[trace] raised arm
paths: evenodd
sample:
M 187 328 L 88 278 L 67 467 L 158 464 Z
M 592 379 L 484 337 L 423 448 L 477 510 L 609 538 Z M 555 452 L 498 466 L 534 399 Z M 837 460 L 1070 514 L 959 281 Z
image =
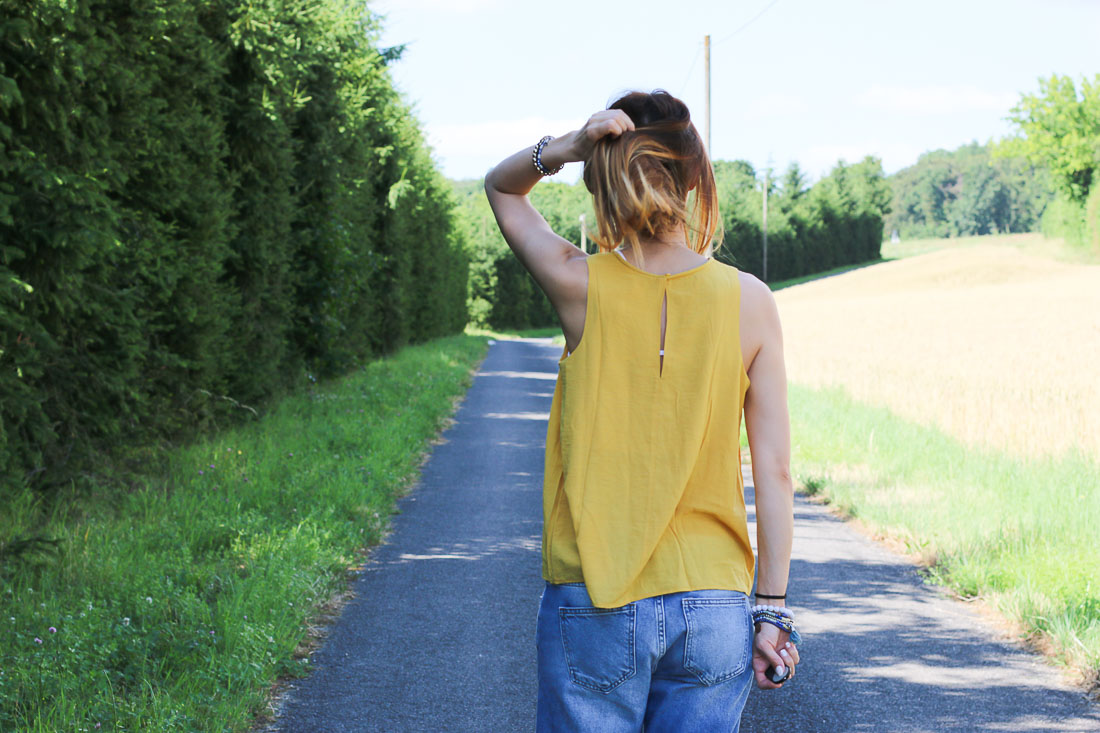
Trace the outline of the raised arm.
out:
M 782 334 L 778 312 L 773 295 L 766 285 L 750 275 L 742 279 L 742 331 L 757 349 L 748 370 L 750 385 L 745 401 L 745 418 L 751 456 L 756 508 L 758 561 L 757 574 L 757 593 L 770 596 L 786 595 L 793 534 L 793 485 L 790 472 L 790 430 Z M 758 686 L 765 689 L 779 687 L 765 677 L 764 672 L 769 664 L 798 664 L 798 653 L 794 646 L 787 647 L 787 634 L 768 624 L 762 624 L 756 636 L 753 662 Z M 763 603 L 770 605 L 785 605 L 784 600 L 768 599 Z
M 526 196 L 542 176 L 532 163 L 534 145 L 507 158 L 491 170 L 485 180 L 486 194 L 505 240 L 561 314 L 563 309 L 584 302 L 587 282 L 587 270 L 583 261 L 584 255 L 578 248 L 553 232 Z M 586 160 L 597 140 L 607 135 L 617 136 L 634 127 L 629 117 L 621 110 L 606 110 L 594 114 L 581 129 L 551 140 L 542 151 L 541 160 L 545 167 L 552 170 L 565 163 Z

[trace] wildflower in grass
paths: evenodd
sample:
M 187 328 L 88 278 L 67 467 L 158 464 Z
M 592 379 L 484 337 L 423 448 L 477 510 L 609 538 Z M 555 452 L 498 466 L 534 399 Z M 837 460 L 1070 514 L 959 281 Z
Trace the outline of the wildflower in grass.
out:
M 43 642 L 43 640 L 41 638 L 35 637 L 34 641 L 38 644 L 42 644 Z
M 129 626 L 130 624 L 130 618 L 125 616 L 122 620 L 122 624 L 125 626 Z
M 210 630 L 209 634 L 213 636 L 214 634 L 215 636 L 215 632 L 214 630 Z
M 52 633 L 56 633 L 57 631 L 56 627 L 50 626 L 48 629 L 48 630 L 52 635 Z
M 204 475 L 204 471 L 200 469 L 199 471 L 198 469 L 198 474 L 200 475 Z
M 215 469 L 215 465 L 213 464 L 209 464 L 209 468 L 211 469 Z
M 147 596 L 145 599 L 147 603 L 152 604 L 153 602 L 153 600 L 151 596 Z

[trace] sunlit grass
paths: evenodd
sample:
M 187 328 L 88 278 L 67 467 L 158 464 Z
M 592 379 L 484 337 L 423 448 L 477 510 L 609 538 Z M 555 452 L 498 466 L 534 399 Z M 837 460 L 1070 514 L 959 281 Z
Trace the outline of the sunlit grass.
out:
M 1026 634 L 1051 641 L 1058 657 L 1093 680 L 1100 667 L 1100 554 L 1094 549 L 1100 521 L 1100 462 L 1079 454 L 1042 458 L 1012 457 L 995 451 L 974 449 L 934 428 L 902 420 L 887 409 L 857 403 L 841 389 L 813 389 L 794 384 L 790 388 L 794 474 L 813 493 L 822 494 L 839 509 L 899 541 L 929 566 L 931 575 L 963 596 L 983 596 L 1020 625 Z
M 258 421 L 178 450 L 169 457 L 167 474 L 149 476 L 145 485 L 128 492 L 111 490 L 78 505 L 64 505 L 44 517 L 27 494 L 0 510 L 0 541 L 36 533 L 63 539 L 60 556 L 6 562 L 0 614 L 0 730 L 224 731 L 247 730 L 265 703 L 268 687 L 277 677 L 302 674 L 308 663 L 297 654 L 307 638 L 307 622 L 345 585 L 346 571 L 361 561 L 361 549 L 378 542 L 386 530 L 394 502 L 416 476 L 422 457 L 470 382 L 470 371 L 485 354 L 486 336 L 462 335 L 408 348 L 348 376 L 281 401 Z
M 777 292 L 784 330 L 790 387 L 795 469 L 808 493 L 821 494 L 847 514 L 902 543 L 928 566 L 930 575 L 962 595 L 987 598 L 1033 640 L 1093 682 L 1100 667 L 1100 557 L 1094 542 L 1100 527 L 1100 390 L 1094 368 L 1100 361 L 1100 268 L 1086 254 L 1036 234 L 883 244 L 885 263 Z

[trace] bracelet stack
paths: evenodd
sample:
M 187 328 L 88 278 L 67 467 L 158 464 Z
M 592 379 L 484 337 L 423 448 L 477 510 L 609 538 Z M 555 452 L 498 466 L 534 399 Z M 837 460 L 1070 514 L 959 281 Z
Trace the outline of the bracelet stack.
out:
M 794 625 L 794 618 L 786 608 L 772 605 L 754 605 L 751 610 L 752 619 L 754 627 L 764 623 L 772 625 L 789 634 L 791 643 L 797 644 L 801 643 L 801 637 Z
M 552 170 L 548 169 L 542 162 L 541 157 L 542 152 L 546 144 L 554 138 L 548 135 L 543 137 L 538 143 L 535 148 L 532 155 L 533 166 L 538 170 L 541 175 L 546 176 L 551 176 L 561 171 L 564 167 L 564 164 Z

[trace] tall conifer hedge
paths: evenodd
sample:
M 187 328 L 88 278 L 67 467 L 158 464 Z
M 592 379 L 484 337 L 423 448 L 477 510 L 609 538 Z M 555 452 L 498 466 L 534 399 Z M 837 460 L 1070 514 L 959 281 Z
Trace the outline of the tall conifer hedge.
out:
M 403 345 L 459 330 L 466 324 L 467 259 L 454 222 L 450 187 L 435 169 L 414 118 L 393 88 L 385 63 L 396 55 L 377 46 L 378 26 L 363 4 L 342 0 L 11 0 L 0 17 L 0 473 L 5 487 L 48 489 L 81 481 L 122 445 L 204 427 L 313 375 L 334 375 Z

